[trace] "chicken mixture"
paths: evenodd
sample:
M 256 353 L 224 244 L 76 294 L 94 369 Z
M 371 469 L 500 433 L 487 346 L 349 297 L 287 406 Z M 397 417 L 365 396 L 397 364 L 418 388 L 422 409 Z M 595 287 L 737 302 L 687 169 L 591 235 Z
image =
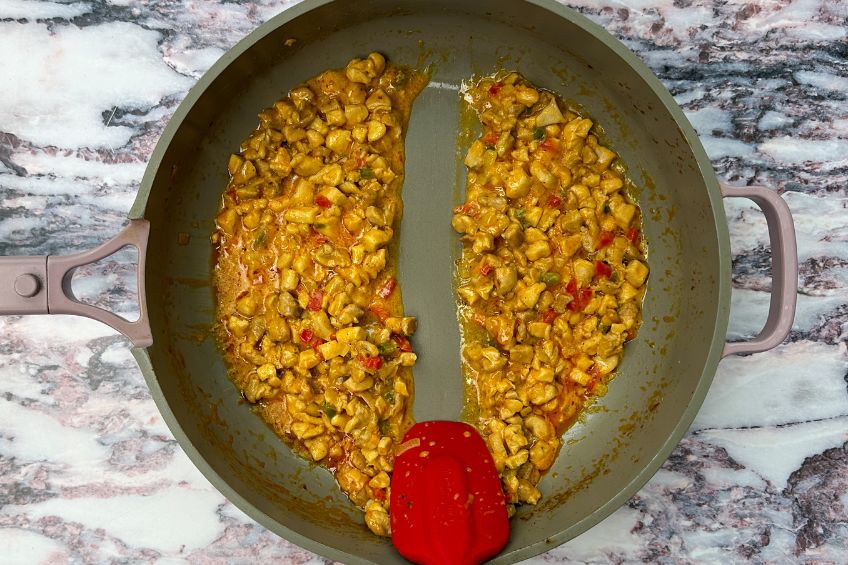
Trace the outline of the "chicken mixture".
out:
M 372 53 L 363 59 L 352 59 L 344 69 L 327 71 L 301 85 L 259 115 L 259 126 L 243 141 L 240 152 L 229 157 L 230 180 L 224 193 L 214 235 L 218 338 L 229 365 L 231 379 L 271 427 L 301 455 L 333 471 L 343 491 L 364 511 L 367 525 L 377 535 L 389 535 L 389 488 L 395 448 L 410 425 L 413 388 L 411 368 L 416 360 L 409 338 L 416 329 L 416 318 L 405 315 L 395 275 L 397 233 L 403 208 L 400 196 L 404 170 L 404 135 L 413 101 L 427 80 L 423 74 L 387 63 L 380 53 Z
M 424 74 L 389 63 L 377 52 L 314 77 L 259 114 L 259 125 L 228 160 L 229 177 L 214 231 L 217 335 L 235 385 L 276 433 L 304 457 L 333 471 L 342 490 L 365 512 L 365 522 L 376 535 L 389 535 L 390 478 L 396 452 L 412 421 L 412 367 L 417 360 L 410 341 L 417 319 L 405 314 L 395 273 L 404 163 L 404 137 L 413 102 L 427 80 Z M 599 142 L 594 124 L 549 92 L 538 89 L 515 72 L 482 79 L 464 89 L 465 98 L 481 120 L 484 134 L 471 145 L 465 160 L 468 171 L 465 202 L 455 209 L 452 223 L 464 243 L 457 288 L 463 337 L 463 368 L 469 387 L 467 418 L 478 427 L 492 453 L 509 505 L 539 501 L 538 480 L 552 465 L 562 444 L 561 435 L 594 397 L 602 396 L 621 359 L 623 344 L 636 335 L 647 274 L 639 208 L 627 193 L 628 183 L 617 155 Z
M 627 191 L 628 182 L 617 154 L 599 142 L 594 122 L 571 109 L 553 94 L 536 87 L 515 72 L 486 78 L 464 88 L 464 96 L 482 123 L 483 135 L 471 144 L 464 162 L 468 169 L 465 202 L 454 210 L 453 228 L 462 235 L 463 251 L 459 267 L 459 312 L 463 333 L 463 369 L 471 392 L 466 417 L 477 426 L 491 450 L 509 504 L 536 503 L 541 496 L 536 486 L 544 472 L 551 468 L 562 444 L 561 435 L 594 397 L 603 396 L 621 358 L 624 343 L 634 337 L 640 323 L 640 311 L 648 270 L 640 227 L 640 210 Z

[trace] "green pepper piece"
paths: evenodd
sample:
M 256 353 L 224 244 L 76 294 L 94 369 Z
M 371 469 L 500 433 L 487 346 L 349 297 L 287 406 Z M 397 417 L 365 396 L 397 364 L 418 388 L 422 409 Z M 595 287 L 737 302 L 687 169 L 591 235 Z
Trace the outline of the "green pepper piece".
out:
M 391 341 L 383 343 L 377 345 L 379 353 L 382 355 L 390 355 L 396 352 L 398 348 L 394 342 Z
M 337 410 L 332 406 L 325 401 L 322 403 L 321 410 L 326 414 L 328 418 L 332 418 L 337 414 Z
M 257 231 L 256 234 L 253 246 L 254 249 L 257 249 L 263 245 L 266 239 L 266 234 L 264 226 L 260 226 Z
M 522 229 L 526 229 L 529 225 L 525 217 L 527 212 L 522 208 L 515 210 L 514 215 L 515 219 L 517 219 L 521 225 Z
M 559 274 L 552 272 L 544 272 L 540 277 L 540 282 L 541 282 L 547 285 L 553 285 L 558 283 L 561 281 L 561 277 Z

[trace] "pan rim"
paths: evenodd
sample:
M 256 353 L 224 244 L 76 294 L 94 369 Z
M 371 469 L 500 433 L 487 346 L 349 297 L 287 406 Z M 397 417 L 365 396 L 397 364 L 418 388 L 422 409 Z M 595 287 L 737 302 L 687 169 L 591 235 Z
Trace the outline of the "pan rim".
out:
M 696 162 L 709 199 L 718 246 L 717 253 L 720 270 L 716 277 L 718 286 L 716 320 L 706 360 L 688 404 L 660 447 L 624 487 L 589 514 L 545 540 L 500 554 L 490 563 L 511 563 L 540 554 L 578 536 L 603 520 L 619 508 L 653 477 L 686 433 L 702 405 L 716 372 L 724 347 L 730 311 L 730 238 L 718 180 L 698 135 L 673 97 L 647 65 L 606 30 L 576 11 L 551 0 L 523 0 L 577 25 L 602 43 L 637 73 L 678 126 Z M 262 39 L 282 26 L 308 12 L 340 0 L 306 0 L 287 9 L 256 28 L 229 50 L 204 73 L 176 109 L 155 147 L 144 173 L 137 196 L 128 214 L 128 219 L 143 219 L 149 197 L 163 160 L 190 111 L 226 68 Z M 250 503 L 217 473 L 192 443 L 180 424 L 160 386 L 147 349 L 135 348 L 133 353 L 164 421 L 192 462 L 210 483 L 228 500 L 264 527 L 299 546 L 327 557 L 350 563 L 373 563 L 371 561 L 324 544 L 290 529 Z

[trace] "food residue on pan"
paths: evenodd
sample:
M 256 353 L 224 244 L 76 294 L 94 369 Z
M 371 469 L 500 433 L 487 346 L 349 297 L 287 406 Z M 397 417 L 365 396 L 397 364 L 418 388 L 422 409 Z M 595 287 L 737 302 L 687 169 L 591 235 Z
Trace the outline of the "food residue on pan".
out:
M 458 267 L 458 300 L 463 339 L 463 369 L 472 397 L 466 399 L 465 417 L 478 427 L 493 455 L 508 502 L 536 504 L 541 495 L 536 486 L 544 472 L 551 468 L 562 445 L 562 434 L 594 398 L 603 396 L 620 362 L 624 343 L 634 337 L 640 323 L 641 302 L 648 273 L 639 207 L 626 191 L 628 182 L 617 154 L 599 141 L 593 123 L 550 92 L 538 88 L 513 71 L 484 78 L 462 88 L 466 103 L 475 111 L 483 127 L 482 136 L 471 144 L 464 161 L 468 169 L 465 202 L 454 210 L 453 228 L 462 235 L 463 251 Z
M 230 181 L 226 189 L 212 238 L 216 251 L 215 278 L 219 343 L 224 350 L 232 381 L 274 430 L 304 457 L 333 471 L 343 491 L 364 511 L 367 525 L 377 535 L 389 535 L 389 487 L 395 449 L 411 424 L 413 350 L 410 339 L 416 328 L 416 318 L 405 315 L 396 276 L 397 236 L 402 210 L 400 194 L 404 170 L 404 136 L 414 98 L 427 82 L 424 74 L 388 63 L 380 53 L 371 53 L 366 59 L 352 59 L 344 69 L 323 71 L 259 114 L 259 124 L 229 161 Z

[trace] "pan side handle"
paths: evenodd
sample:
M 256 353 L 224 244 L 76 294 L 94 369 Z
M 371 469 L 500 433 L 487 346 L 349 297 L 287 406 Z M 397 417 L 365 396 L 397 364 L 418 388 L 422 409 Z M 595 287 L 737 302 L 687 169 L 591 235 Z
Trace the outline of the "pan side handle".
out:
M 721 190 L 724 197 L 742 197 L 750 199 L 760 207 L 767 221 L 771 250 L 772 287 L 768 318 L 761 332 L 750 341 L 726 343 L 723 352 L 723 356 L 755 353 L 772 349 L 783 341 L 790 332 L 795 314 L 797 298 L 798 260 L 795 230 L 792 215 L 786 202 L 774 191 L 763 186 L 737 187 L 722 185 Z
M 69 314 L 83 316 L 105 323 L 128 337 L 135 347 L 145 348 L 153 344 L 152 335 L 149 323 L 144 282 L 146 250 L 150 227 L 147 220 L 131 220 L 129 225 L 115 237 L 93 250 L 69 256 L 15 257 L 0 257 L 0 315 L 21 314 Z M 101 308 L 82 303 L 75 297 L 71 288 L 73 272 L 78 267 L 96 262 L 111 255 L 127 246 L 135 247 L 138 251 L 137 280 L 140 317 L 137 321 L 131 322 Z

